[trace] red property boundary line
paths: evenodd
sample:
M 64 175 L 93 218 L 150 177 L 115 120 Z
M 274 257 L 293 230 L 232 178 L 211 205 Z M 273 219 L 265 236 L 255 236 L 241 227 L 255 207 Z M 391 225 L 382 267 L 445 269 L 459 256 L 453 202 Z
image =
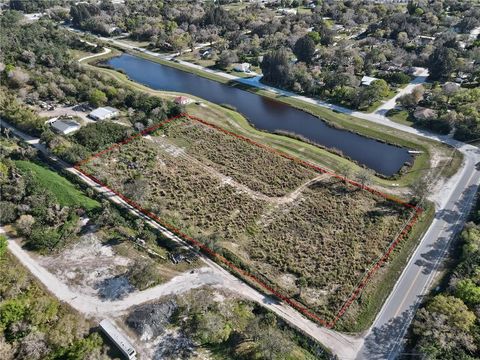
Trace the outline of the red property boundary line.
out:
M 422 209 L 404 201 L 344 177 L 278 150 L 257 142 L 247 137 L 237 134 L 189 114 L 183 113 L 181 114 L 149 127 L 81 161 L 74 165 L 75 169 L 101 186 L 107 189 L 127 203 L 165 228 L 193 245 L 198 247 L 211 257 L 222 262 L 235 272 L 251 280 L 260 286 L 311 319 L 325 327 L 332 328 L 357 298 L 373 276 L 388 259 L 401 240 L 406 236 L 417 221 Z M 81 167 L 93 160 L 142 136 L 146 135 L 171 122 L 182 117 L 195 121 L 261 148 L 321 173 L 328 174 L 343 181 L 403 206 L 415 210 L 409 221 L 395 238 L 381 258 L 374 263 L 345 302 L 332 321 L 326 321 L 298 302 L 280 293 L 253 275 L 237 266 L 199 241 L 186 234 L 179 229 L 166 222 L 153 213 L 143 208 L 138 204 L 105 184 L 94 176 L 84 171 Z

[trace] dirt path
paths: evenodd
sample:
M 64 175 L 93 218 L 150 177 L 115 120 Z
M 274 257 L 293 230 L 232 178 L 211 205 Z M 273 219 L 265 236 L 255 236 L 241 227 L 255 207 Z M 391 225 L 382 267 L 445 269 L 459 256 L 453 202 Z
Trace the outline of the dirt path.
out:
M 123 299 L 115 301 L 104 301 L 96 297 L 75 292 L 43 267 L 25 250 L 13 240 L 9 238 L 8 249 L 47 289 L 61 301 L 65 302 L 78 311 L 88 316 L 99 318 L 109 317 L 116 318 L 130 308 L 136 305 L 155 300 L 164 296 L 174 294 L 179 294 L 207 285 L 222 289 L 228 289 L 252 301 L 256 302 L 269 309 L 295 326 L 305 331 L 318 341 L 330 348 L 335 349 L 335 353 L 343 359 L 350 359 L 354 357 L 352 350 L 361 344 L 361 340 L 341 334 L 337 332 L 323 328 L 302 316 L 289 306 L 275 300 L 258 292 L 217 265 L 202 268 L 176 276 L 168 282 L 140 292 L 133 293 Z M 4 229 L 0 228 L 0 233 L 4 233 Z
M 202 257 L 203 261 L 218 275 L 194 274 L 188 273 L 175 278 L 169 282 L 147 290 L 149 295 L 132 295 L 124 299 L 124 303 L 116 305 L 116 309 L 127 309 L 138 301 L 140 303 L 158 298 L 174 291 L 208 285 L 225 287 L 265 307 L 284 319 L 330 349 L 341 359 L 353 359 L 362 343 L 362 339 L 346 335 L 325 328 L 308 319 L 296 310 L 288 305 L 261 293 L 243 282 L 208 258 Z M 31 272 L 36 277 L 43 283 L 45 287 L 61 300 L 70 304 L 75 308 L 85 314 L 104 314 L 99 311 L 106 308 L 111 311 L 113 302 L 103 302 L 98 299 L 84 296 L 80 296 L 72 291 L 33 259 L 29 254 L 13 241 L 9 241 L 9 249 Z M 39 140 L 20 131 L 2 120 L 2 125 L 9 128 L 13 135 L 17 136 L 43 153 L 59 166 L 76 176 L 93 189 L 112 201 L 146 222 L 173 241 L 184 246 L 188 246 L 183 240 L 142 213 L 106 188 L 101 186 L 52 154 Z M 215 276 L 218 281 L 216 284 L 211 276 Z
M 158 137 L 146 136 L 145 138 L 153 141 L 158 144 L 161 148 L 172 156 L 177 157 L 181 157 L 191 163 L 195 164 L 214 177 L 220 180 L 223 184 L 227 184 L 233 187 L 239 191 L 247 194 L 254 199 L 262 200 L 273 205 L 281 205 L 289 203 L 297 199 L 298 197 L 305 188 L 330 176 L 327 174 L 320 174 L 312 179 L 309 180 L 302 184 L 292 192 L 281 197 L 271 197 L 257 191 L 252 190 L 247 186 L 240 183 L 210 166 L 205 164 L 194 157 L 186 153 L 184 149 L 179 147 L 162 137 Z

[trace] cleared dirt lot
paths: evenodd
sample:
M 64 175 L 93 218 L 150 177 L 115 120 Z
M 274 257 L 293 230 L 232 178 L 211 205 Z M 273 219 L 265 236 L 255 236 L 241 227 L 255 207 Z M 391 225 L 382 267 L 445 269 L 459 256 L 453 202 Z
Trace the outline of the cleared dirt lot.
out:
M 129 197 L 145 208 L 218 252 L 237 265 L 247 270 L 283 293 L 309 306 L 326 319 L 331 319 L 354 288 L 367 269 L 385 252 L 411 214 L 408 208 L 313 169 L 201 123 L 187 119 L 176 119 L 147 137 L 139 137 L 132 141 L 88 162 L 83 168 L 105 184 Z

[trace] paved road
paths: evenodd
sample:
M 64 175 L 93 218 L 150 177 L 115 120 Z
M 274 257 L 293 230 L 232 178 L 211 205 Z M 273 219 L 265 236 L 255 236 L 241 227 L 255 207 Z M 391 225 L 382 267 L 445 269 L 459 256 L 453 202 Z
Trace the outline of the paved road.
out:
M 361 339 L 356 338 L 327 329 L 306 318 L 294 309 L 285 303 L 264 295 L 237 278 L 208 258 L 202 257 L 206 264 L 215 272 L 215 276 L 210 274 L 208 278 L 204 277 L 196 282 L 205 281 L 217 287 L 225 287 L 269 309 L 331 350 L 342 359 L 353 359 Z M 14 135 L 20 138 L 41 152 L 60 167 L 77 176 L 84 182 L 111 201 L 125 208 L 135 215 L 143 219 L 153 227 L 159 230 L 162 234 L 183 245 L 188 246 L 184 241 L 133 207 L 115 194 L 85 176 L 73 167 L 50 153 L 48 149 L 36 138 L 26 134 L 5 122 L 1 121 L 3 127 L 9 128 Z M 53 275 L 34 261 L 28 261 L 24 256 L 29 255 L 10 243 L 9 247 L 14 255 L 31 270 L 34 275 L 59 298 L 69 302 L 74 300 L 75 296 L 63 286 L 58 284 L 54 285 Z M 143 294 L 143 292 L 131 299 L 131 305 L 139 303 L 138 298 L 146 301 L 154 299 L 157 293 L 159 297 L 168 289 L 178 291 L 178 283 L 174 283 L 166 288 L 158 287 Z M 86 312 L 86 308 L 77 301 L 72 303 L 79 311 Z M 118 310 L 126 309 L 126 304 L 118 304 Z M 84 298 L 90 303 L 91 299 Z
M 416 77 L 406 86 L 398 91 L 396 95 L 388 100 L 382 104 L 375 110 L 373 112 L 377 114 L 384 115 L 391 109 L 395 108 L 396 104 L 396 100 L 403 95 L 411 93 L 415 87 L 420 85 L 426 82 L 429 74 L 428 70 L 424 68 L 417 68 L 415 75 Z
M 394 359 L 403 351 L 404 337 L 414 315 L 416 309 L 427 292 L 436 276 L 442 268 L 442 261 L 447 252 L 451 242 L 462 228 L 476 193 L 480 177 L 480 171 L 475 168 L 476 162 L 480 161 L 479 150 L 467 148 L 464 152 L 466 156 L 465 165 L 455 178 L 456 186 L 446 194 L 441 209 L 437 211 L 434 221 L 428 230 L 373 324 L 364 338 L 364 342 L 358 352 L 357 359 Z

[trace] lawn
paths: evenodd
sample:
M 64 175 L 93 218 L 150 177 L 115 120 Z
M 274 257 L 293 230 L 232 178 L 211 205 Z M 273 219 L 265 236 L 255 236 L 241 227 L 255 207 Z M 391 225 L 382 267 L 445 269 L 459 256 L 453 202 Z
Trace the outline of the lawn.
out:
M 84 165 L 84 169 L 102 182 L 130 198 L 147 210 L 153 212 L 164 221 L 219 252 L 231 261 L 262 279 L 265 283 L 314 310 L 326 320 L 331 320 L 368 268 L 381 256 L 411 215 L 411 211 L 403 206 L 297 162 L 196 121 L 181 119 L 172 122 L 147 136 L 136 139 Z
M 392 109 L 386 114 L 389 119 L 395 122 L 405 125 L 409 126 L 413 126 L 414 122 L 410 119 L 410 115 L 409 114 L 406 110 L 402 110 Z
M 26 171 L 32 172 L 40 185 L 52 193 L 57 199 L 60 205 L 76 207 L 80 206 L 88 210 L 96 209 L 100 206 L 99 202 L 88 197 L 81 191 L 76 188 L 73 184 L 63 177 L 48 168 L 29 161 L 17 160 L 19 161 L 15 161 L 16 166 L 22 171 L 28 172 Z

